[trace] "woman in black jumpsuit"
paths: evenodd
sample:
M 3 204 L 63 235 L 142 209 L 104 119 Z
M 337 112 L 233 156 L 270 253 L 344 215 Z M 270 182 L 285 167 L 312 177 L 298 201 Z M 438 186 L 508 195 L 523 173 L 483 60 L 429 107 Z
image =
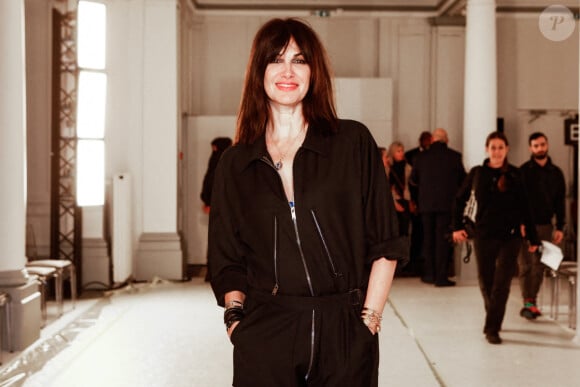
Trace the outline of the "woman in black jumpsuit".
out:
M 253 42 L 238 119 L 235 145 L 224 153 L 216 170 L 209 229 L 209 266 L 212 277 L 211 284 L 219 305 L 225 306 L 224 321 L 234 347 L 234 387 L 287 386 L 378 386 L 378 338 L 381 316 L 391 285 L 397 262 L 407 258 L 407 240 L 399 237 L 393 204 L 377 145 L 366 127 L 357 121 L 338 120 L 334 107 L 331 75 L 324 49 L 311 27 L 296 19 L 274 19 L 262 26 Z

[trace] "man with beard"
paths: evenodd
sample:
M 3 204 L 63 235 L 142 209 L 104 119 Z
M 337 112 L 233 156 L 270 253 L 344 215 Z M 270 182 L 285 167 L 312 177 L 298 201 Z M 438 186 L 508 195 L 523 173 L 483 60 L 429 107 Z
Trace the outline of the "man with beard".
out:
M 527 190 L 534 221 L 539 239 L 550 241 L 555 244 L 559 244 L 563 239 L 563 229 L 565 222 L 565 194 L 566 186 L 564 176 L 560 168 L 553 164 L 548 154 L 548 140 L 545 134 L 536 131 L 529 136 L 529 147 L 532 157 L 520 167 L 524 183 Z M 544 266 L 540 260 L 540 254 L 529 253 L 527 248 L 522 248 L 519 257 L 519 276 L 524 305 L 520 312 L 521 317 L 531 320 L 541 315 L 536 303 L 536 298 L 543 280 Z M 555 215 L 555 225 L 553 220 Z

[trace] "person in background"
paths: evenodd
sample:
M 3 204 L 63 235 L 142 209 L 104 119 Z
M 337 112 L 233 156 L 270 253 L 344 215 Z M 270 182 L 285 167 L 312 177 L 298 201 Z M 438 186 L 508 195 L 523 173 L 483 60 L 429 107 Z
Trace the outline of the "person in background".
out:
M 539 239 L 553 242 L 556 246 L 562 242 L 564 235 L 563 230 L 565 223 L 565 195 L 566 185 L 563 173 L 560 168 L 553 164 L 548 154 L 549 145 L 546 135 L 540 132 L 534 132 L 529 137 L 529 149 L 531 153 L 531 159 L 521 165 L 520 169 L 525 187 L 530 200 L 534 223 Z M 526 249 L 522 249 L 519 256 L 519 278 L 524 305 L 519 314 L 529 320 L 536 318 L 542 314 L 535 301 L 543 280 L 545 266 L 541 261 L 541 255 L 529 253 Z
M 387 149 L 384 147 L 378 147 L 379 153 L 380 151 L 382 161 L 386 171 L 388 160 Z
M 408 252 L 405 239 L 398 235 L 397 219 L 380 154 L 368 129 L 360 122 L 338 119 L 333 99 L 332 76 L 324 47 L 312 28 L 298 18 L 271 19 L 259 29 L 253 41 L 238 115 L 235 144 L 223 154 L 216 171 L 209 225 L 209 244 L 211 283 L 218 305 L 224 306 L 224 322 L 234 348 L 234 386 L 377 386 L 379 357 L 378 333 L 381 329 L 381 319 L 398 261 L 406 261 Z
M 209 214 L 211 202 L 212 191 L 215 169 L 221 156 L 226 149 L 232 145 L 232 139 L 228 137 L 217 137 L 212 140 L 211 145 L 212 152 L 210 156 L 207 168 L 204 177 L 200 197 L 203 203 L 202 210 L 203 208 L 204 213 Z
M 405 152 L 405 158 L 410 165 L 412 166 L 417 155 L 418 154 L 428 149 L 432 142 L 432 136 L 431 132 L 427 131 L 423 131 L 420 135 L 418 141 L 418 146 L 409 150 Z
M 202 190 L 200 196 L 202 203 L 202 211 L 206 214 L 210 214 L 212 192 L 215 170 L 219 160 L 224 151 L 232 145 L 232 139 L 228 137 L 217 137 L 212 140 L 211 145 L 212 150 L 202 184 Z M 210 273 L 208 267 L 206 270 L 204 281 L 209 282 L 210 280 Z M 209 266 L 209 257 L 207 257 L 208 263 L 207 267 Z
M 424 265 L 421 279 L 427 283 L 434 283 L 436 287 L 454 286 L 455 282 L 448 279 L 453 248 L 450 238 L 451 213 L 456 192 L 466 175 L 462 160 L 462 154 L 449 148 L 447 132 L 441 128 L 436 128 L 432 134 L 433 141 L 428 150 L 420 153 L 415 157 L 411 178 L 411 183 L 415 185 L 417 196 L 415 200 L 422 220 L 423 230 L 423 249 Z
M 399 226 L 399 235 L 409 236 L 410 214 L 415 205 L 411 200 L 409 188 L 409 180 L 412 168 L 407 162 L 404 155 L 404 145 L 400 142 L 395 140 L 389 147 L 386 156 L 387 160 L 385 168 L 388 179 L 390 185 L 395 207 L 397 214 Z
M 399 235 L 404 236 L 408 236 L 410 232 L 410 220 L 411 214 L 415 209 L 415 205 L 411 198 L 409 187 L 409 180 L 412 168 L 407 162 L 404 156 L 404 147 L 402 143 L 398 141 L 394 141 L 384 153 L 384 160 L 387 177 L 390 185 L 398 220 L 399 228 Z M 403 267 L 398 267 L 395 276 L 415 276 L 417 272 L 413 269 L 416 264 L 411 257 L 409 263 Z
M 459 243 L 466 241 L 467 234 L 462 222 L 465 205 L 470 195 L 474 180 L 478 180 L 474 188 L 477 205 L 475 224 L 474 247 L 477 265 L 479 286 L 483 297 L 486 315 L 483 331 L 489 344 L 500 344 L 502 340 L 499 334 L 501 330 L 512 280 L 516 272 L 518 253 L 521 247 L 521 225 L 524 225 L 526 237 L 530 243 L 528 250 L 535 253 L 540 242 L 531 219 L 528 197 L 518 168 L 508 163 L 507 157 L 509 146 L 506 136 L 501 132 L 496 131 L 488 134 L 485 145 L 488 156 L 483 165 L 472 168 L 456 195 L 453 216 L 453 241 Z
M 416 205 L 411 208 L 410 221 L 411 225 L 410 246 L 410 260 L 405 268 L 405 272 L 410 275 L 422 276 L 424 263 L 424 258 L 422 254 L 423 238 L 423 234 L 421 217 L 417 210 L 417 206 Z M 418 138 L 418 146 L 405 152 L 405 158 L 408 164 L 412 166 L 416 155 L 428 149 L 432 141 L 432 134 L 428 131 L 423 131 Z M 411 198 L 417 198 L 416 186 L 410 185 Z

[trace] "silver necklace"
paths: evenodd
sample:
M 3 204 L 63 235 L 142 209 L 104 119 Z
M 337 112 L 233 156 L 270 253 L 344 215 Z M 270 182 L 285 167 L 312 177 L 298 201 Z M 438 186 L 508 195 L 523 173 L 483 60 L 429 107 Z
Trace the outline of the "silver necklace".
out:
M 274 166 L 277 171 L 281 170 L 283 166 L 283 160 L 284 160 L 286 156 L 293 147 L 297 140 L 303 132 L 304 128 L 302 128 L 292 140 L 286 151 L 282 153 L 277 145 L 272 139 L 270 136 L 270 142 L 276 149 L 276 150 L 280 156 L 278 161 L 274 163 Z

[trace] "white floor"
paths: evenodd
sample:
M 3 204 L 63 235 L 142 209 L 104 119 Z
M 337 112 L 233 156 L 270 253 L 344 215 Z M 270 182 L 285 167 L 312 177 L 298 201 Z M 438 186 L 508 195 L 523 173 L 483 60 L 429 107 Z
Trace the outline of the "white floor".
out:
M 72 311 L 47 326 L 37 344 L 19 354 L 3 354 L 5 362 L 0 369 L 0 387 L 152 387 L 231 386 L 231 348 L 222 324 L 222 309 L 217 307 L 208 284 L 195 277 L 191 282 L 175 283 L 160 281 L 150 284 L 140 284 L 114 292 L 110 297 L 82 302 Z M 580 348 L 575 337 L 575 331 L 567 328 L 566 317 L 557 322 L 545 316 L 532 323 L 519 317 L 520 299 L 515 280 L 502 333 L 503 345 L 489 345 L 482 334 L 483 314 L 482 300 L 477 286 L 458 286 L 451 288 L 438 288 L 421 283 L 418 278 L 397 278 L 384 317 L 381 344 L 380 386 L 580 386 Z M 38 367 L 30 367 L 32 354 L 50 354 Z

